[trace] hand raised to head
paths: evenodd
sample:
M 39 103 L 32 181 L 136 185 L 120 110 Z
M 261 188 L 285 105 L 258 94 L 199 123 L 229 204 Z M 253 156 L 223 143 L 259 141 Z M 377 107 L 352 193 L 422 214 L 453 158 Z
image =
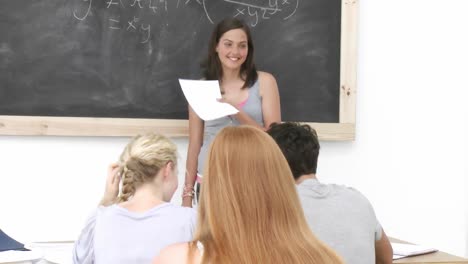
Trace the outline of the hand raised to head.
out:
M 108 173 L 106 181 L 105 189 L 103 197 L 101 200 L 100 205 L 107 206 L 114 204 L 116 202 L 119 191 L 119 186 L 121 178 L 120 174 L 118 173 L 119 165 L 115 163 L 112 164 L 108 166 Z

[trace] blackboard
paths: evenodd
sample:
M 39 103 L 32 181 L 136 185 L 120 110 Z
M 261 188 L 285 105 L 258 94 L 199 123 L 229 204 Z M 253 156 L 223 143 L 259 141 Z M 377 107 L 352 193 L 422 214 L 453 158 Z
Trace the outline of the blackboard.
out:
M 342 0 L 34 0 L 3 0 L 0 4 L 0 116 L 91 117 L 102 118 L 187 119 L 187 105 L 176 79 L 183 78 L 197 79 L 201 78 L 200 63 L 206 54 L 208 40 L 215 23 L 228 16 L 241 18 L 251 26 L 255 48 L 255 59 L 258 69 L 272 73 L 276 77 L 280 91 L 283 120 L 325 123 L 340 123 L 340 72 Z

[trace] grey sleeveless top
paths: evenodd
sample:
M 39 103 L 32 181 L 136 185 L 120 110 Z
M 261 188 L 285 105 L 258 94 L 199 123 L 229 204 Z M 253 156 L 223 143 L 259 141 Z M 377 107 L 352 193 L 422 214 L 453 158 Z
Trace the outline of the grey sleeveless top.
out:
M 198 173 L 201 175 L 203 172 L 204 164 L 207 152 L 212 141 L 218 132 L 225 127 L 230 126 L 237 126 L 241 124 L 233 117 L 227 116 L 217 119 L 208 121 L 204 121 L 204 135 L 203 142 L 198 158 Z M 249 88 L 248 92 L 249 92 L 247 100 L 241 109 L 246 113 L 258 123 L 262 126 L 264 125 L 263 115 L 262 110 L 262 99 L 260 95 L 259 88 L 259 83 L 258 78 L 253 86 Z

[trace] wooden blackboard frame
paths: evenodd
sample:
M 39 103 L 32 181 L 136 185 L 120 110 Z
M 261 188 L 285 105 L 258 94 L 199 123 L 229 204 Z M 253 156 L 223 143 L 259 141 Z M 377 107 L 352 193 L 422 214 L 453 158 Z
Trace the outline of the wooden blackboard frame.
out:
M 118 118 L 65 117 L 31 116 L 12 116 L 0 115 L 0 135 L 39 135 L 62 136 L 130 136 L 151 131 L 165 134 L 171 137 L 179 137 L 188 136 L 188 120 L 148 119 Z M 347 141 L 355 139 L 356 91 L 357 38 L 358 0 L 342 0 L 341 19 L 340 82 L 340 96 L 339 123 L 307 123 L 316 129 L 321 140 Z M 300 120 L 284 120 L 288 121 L 302 121 Z

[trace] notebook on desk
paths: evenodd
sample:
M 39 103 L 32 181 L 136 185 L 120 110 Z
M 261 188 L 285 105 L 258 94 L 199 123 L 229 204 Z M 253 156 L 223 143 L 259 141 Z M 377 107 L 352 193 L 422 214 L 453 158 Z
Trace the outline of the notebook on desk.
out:
M 29 264 L 34 263 L 38 261 L 42 258 L 42 252 L 39 250 L 30 250 L 26 248 L 23 244 L 17 241 L 8 235 L 0 229 L 0 263 Z
M 393 260 L 394 260 L 411 256 L 426 254 L 438 251 L 437 249 L 420 245 L 409 244 L 392 242 L 391 244 L 393 249 Z

